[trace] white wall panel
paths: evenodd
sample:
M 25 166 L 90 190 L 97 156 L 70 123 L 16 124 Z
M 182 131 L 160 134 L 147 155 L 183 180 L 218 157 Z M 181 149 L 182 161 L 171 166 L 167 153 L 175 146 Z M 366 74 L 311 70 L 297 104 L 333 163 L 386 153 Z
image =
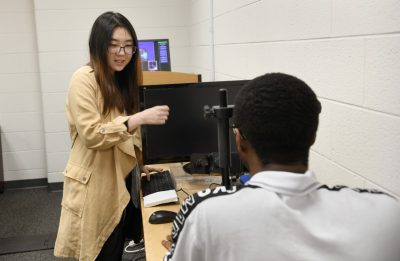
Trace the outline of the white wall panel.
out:
M 150 39 L 169 39 L 170 46 L 175 47 L 188 47 L 189 38 L 188 27 L 159 27 L 155 28 L 151 27 L 139 27 L 135 29 L 139 40 Z
M 22 73 L 39 72 L 38 67 L 38 65 L 37 54 L 33 53 L 13 53 L 11 54 L 0 54 L 0 72 L 5 74 L 12 73 Z
M 46 132 L 51 132 L 49 133 L 56 132 L 67 132 L 69 131 L 68 126 L 68 124 L 66 116 L 66 112 L 57 112 L 53 113 L 49 112 L 51 113 L 45 113 L 45 123 L 44 128 Z
M 239 9 L 248 5 L 254 4 L 255 3 L 263 1 L 261 0 L 213 0 L 214 10 L 214 16 L 219 16 L 223 14 L 234 10 Z
M 292 0 L 284 1 L 276 0 L 274 1 L 260 1 L 240 8 L 215 18 L 215 44 L 230 43 L 235 43 L 286 40 L 300 39 L 319 38 L 330 36 L 330 1 L 300 1 Z
M 55 133 L 51 132 L 47 132 L 45 137 L 46 139 L 46 151 L 48 155 L 52 153 L 64 152 L 69 151 L 71 145 L 69 132 L 57 132 Z
M 330 99 L 355 104 L 361 105 L 363 101 L 364 58 L 363 43 L 362 39 L 349 39 L 347 40 L 296 42 L 281 43 L 273 44 L 272 48 L 268 53 L 269 58 L 266 59 L 266 63 L 273 62 L 272 70 L 285 72 L 294 74 L 304 80 L 311 86 L 319 96 Z
M 15 132 L 1 133 L 2 147 L 4 152 L 24 151 L 31 150 L 39 150 L 43 149 L 44 139 L 42 131 L 25 131 L 23 132 Z
M 62 171 L 57 171 L 59 172 L 48 172 L 47 176 L 48 182 L 49 183 L 56 183 L 63 182 L 64 178 L 63 173 Z M 66 164 L 65 162 L 64 167 Z
M 248 73 L 247 68 L 247 59 L 246 55 L 234 55 L 240 53 L 245 54 L 247 48 L 248 48 L 246 44 L 238 44 L 234 45 L 219 45 L 215 46 L 215 69 L 216 73 L 223 74 L 230 76 L 234 76 L 242 78 L 246 78 Z
M 41 73 L 59 72 L 74 71 L 80 67 L 86 64 L 89 60 L 89 54 L 83 51 L 73 51 L 69 52 L 52 52 L 40 53 L 40 67 Z
M 0 11 L 0 25 L 4 25 L 0 27 L 0 34 L 28 34 L 32 33 L 34 26 L 33 22 L 34 20 L 32 10 L 21 9 L 19 10 L 12 10 L 8 12 Z M 9 3 L 7 1 L 6 5 Z M 12 21 L 12 23 L 9 22 Z
M 363 188 L 365 184 L 365 180 L 361 177 L 346 169 L 342 166 L 339 165 L 327 158 L 315 152 L 311 151 L 309 160 L 310 168 L 316 176 L 321 183 L 331 186 L 338 185 L 346 185 L 344 186 Z
M 171 60 L 172 66 L 171 64 L 172 70 L 173 71 L 179 71 L 175 68 L 181 67 L 185 67 L 190 66 L 190 60 L 189 62 L 190 56 L 190 54 L 189 47 L 178 47 L 174 48 L 170 47 Z
M 1 42 L 0 54 L 9 53 L 17 53 L 26 52 L 35 53 L 37 49 L 36 47 L 36 43 L 31 41 L 35 39 L 35 34 L 31 33 L 22 33 L 18 34 L 14 33 L 8 33 L 6 34 L 0 34 L 0 44 Z
M 190 26 L 190 44 L 193 46 L 206 45 L 210 46 L 212 38 L 211 37 L 211 33 L 212 28 L 211 21 L 209 20 L 207 21 L 201 22 Z M 207 56 L 208 56 L 210 59 L 212 54 L 210 52 Z M 194 61 L 195 64 L 198 61 Z
M 44 142 L 39 73 L 35 26 L 33 8 L 33 1 L 29 0 L 12 1 L 2 0 L 0 4 L 0 107 L 0 122 L 2 142 L 2 149 L 5 177 L 5 181 L 41 178 L 46 175 L 45 170 Z
M 332 0 L 332 35 L 336 36 L 351 35 L 374 34 L 396 32 L 400 32 L 400 1 L 396 0 L 354 0 L 350 1 L 342 0 Z
M 55 72 L 41 73 L 41 83 L 42 91 L 43 93 L 56 92 L 67 92 L 71 76 L 76 69 L 74 69 L 74 70 L 62 72 Z
M 365 74 L 365 105 L 366 107 L 400 116 L 400 44 L 400 36 L 399 34 L 392 36 L 370 38 L 366 39 Z
M 215 81 L 229 81 L 238 80 L 242 80 L 243 78 L 236 77 L 231 75 L 222 74 L 217 72 L 215 76 Z
M 41 10 L 35 9 L 36 26 L 37 30 L 39 39 L 41 37 L 40 33 L 43 32 L 70 31 L 86 31 L 90 32 L 90 30 L 96 18 L 102 13 L 107 10 L 103 9 L 83 9 L 69 10 L 65 9 L 45 10 Z
M 67 1 L 59 0 L 35 0 L 35 8 L 38 9 L 50 10 L 57 9 L 91 9 L 95 7 L 100 8 L 108 9 L 112 8 L 137 7 L 148 7 L 157 8 L 167 6 L 176 6 L 185 4 L 188 0 L 167 0 L 169 1 L 161 0 L 145 0 L 147 1 L 139 0 L 113 0 L 112 2 L 108 0 L 84 0 L 86 1 L 78 0 L 71 0 Z
M 191 1 L 190 10 L 190 19 L 188 23 L 189 33 L 190 55 L 190 67 L 193 73 L 202 74 L 202 81 L 210 81 L 215 79 L 213 49 L 213 43 L 214 41 L 212 37 L 213 32 L 212 15 L 212 0 L 195 0 Z
M 190 15 L 190 19 L 188 25 L 191 25 L 201 23 L 210 20 L 210 14 L 211 16 L 210 10 L 212 1 L 208 0 L 196 0 L 191 2 L 189 9 Z
M 397 117 L 340 104 L 334 104 L 337 106 L 332 106 L 332 122 L 331 126 L 332 148 L 332 160 L 373 182 L 392 191 L 400 195 L 400 176 L 398 175 L 400 167 L 399 155 L 400 147 L 400 118 Z
M 65 168 L 66 167 L 69 156 L 69 150 L 65 152 L 57 152 L 49 153 L 47 154 L 48 164 L 48 172 L 51 173 L 59 173 L 61 174 Z
M 44 31 L 40 32 L 40 36 L 38 39 L 39 53 L 45 52 L 82 51 L 88 54 L 88 44 L 90 31 Z
M 257 27 L 262 33 L 264 25 L 268 27 L 272 33 L 272 39 L 277 40 L 285 39 L 289 40 L 298 39 L 302 39 L 319 38 L 329 36 L 329 33 L 331 25 L 331 0 L 318 0 L 320 1 L 310 0 L 301 1 L 293 0 L 274 0 L 270 1 L 262 1 L 266 4 L 264 8 L 258 11 L 262 15 L 267 18 L 267 25 L 260 24 Z M 265 35 L 266 39 L 271 39 L 269 35 Z
M 4 179 L 6 182 L 9 181 L 21 180 L 36 179 L 46 178 L 47 177 L 46 173 L 46 169 L 23 169 L 25 170 L 9 171 L 6 170 L 4 174 Z
M 21 0 L 15 1 L 1 0 L 0 3 L 0 13 L 5 13 L 23 11 L 31 12 L 32 10 L 33 4 L 32 0 Z
M 323 99 L 319 98 L 320 103 L 322 108 L 321 112 L 319 116 L 319 123 L 316 140 L 312 148 L 313 151 L 326 158 L 332 158 L 332 137 L 331 133 L 332 127 L 332 113 L 333 107 L 332 103 Z
M 32 112 L 36 112 L 41 111 L 41 106 L 40 93 L 4 93 L 0 95 L 0 111 L 4 113 L 9 113 Z
M 8 152 L 4 153 L 4 157 L 6 162 L 7 162 L 7 171 L 27 170 L 34 169 L 45 169 L 46 165 L 44 157 L 42 155 L 43 151 L 39 151 L 31 150 L 33 151 L 28 151 Z
M 39 92 L 40 88 L 40 84 L 39 77 L 38 73 L 0 73 L 0 94 L 7 93 L 16 93 L 21 94 L 19 93 L 34 92 Z
M 194 67 L 203 69 L 207 70 L 211 70 L 212 65 L 211 54 L 210 56 L 211 52 L 210 46 L 192 46 L 191 49 L 191 53 L 190 55 L 193 68 Z
M 265 35 L 269 33 L 270 31 L 267 26 L 264 4 L 261 2 L 257 2 L 254 4 L 234 11 L 214 18 L 214 43 L 217 44 L 229 43 L 262 41 Z M 261 31 L 259 25 L 264 25 Z
M 66 93 L 67 92 L 57 92 L 53 93 L 44 93 L 43 96 L 43 110 L 45 113 L 46 116 L 48 112 L 53 113 L 60 113 L 64 112 L 65 114 Z
M 25 112 L 23 113 L 5 113 L 0 115 L 1 131 L 5 133 L 9 132 L 30 131 L 43 131 L 42 112 Z
M 319 181 L 323 184 L 330 186 L 340 185 L 344 185 L 350 187 L 362 188 L 371 189 L 376 189 L 388 193 L 397 197 L 400 197 L 400 193 L 386 189 L 387 188 L 378 185 L 365 179 L 362 175 L 358 175 L 326 158 L 312 151 L 310 153 L 310 168 L 316 176 Z
M 233 57 L 238 56 L 246 57 L 244 61 L 239 61 L 243 63 L 243 73 L 242 77 L 250 79 L 269 72 L 279 71 L 282 65 L 280 59 L 286 59 L 287 56 L 286 51 L 281 50 L 279 43 L 275 44 L 259 43 L 250 43 L 238 50 L 234 50 L 237 51 L 243 52 L 239 55 L 234 55 L 234 53 L 231 54 Z M 295 66 L 291 61 L 286 63 L 282 63 L 286 66 Z M 222 44 L 221 49 L 224 48 Z
M 145 7 L 126 8 L 120 11 L 130 20 L 132 24 L 135 28 L 146 27 L 174 27 L 187 26 L 188 14 L 188 7 L 185 5 L 179 5 L 177 6 L 166 6 L 162 8 Z
M 342 101 L 355 104 L 362 105 L 363 101 L 364 67 L 364 43 L 362 39 L 347 39 L 349 40 L 325 41 L 314 40 L 310 41 L 305 41 L 246 44 L 218 45 L 215 48 L 216 64 L 216 72 L 228 75 L 235 75 L 240 78 L 249 79 L 268 72 L 283 72 L 293 74 L 299 77 L 308 83 L 316 92 L 319 96 L 330 99 Z

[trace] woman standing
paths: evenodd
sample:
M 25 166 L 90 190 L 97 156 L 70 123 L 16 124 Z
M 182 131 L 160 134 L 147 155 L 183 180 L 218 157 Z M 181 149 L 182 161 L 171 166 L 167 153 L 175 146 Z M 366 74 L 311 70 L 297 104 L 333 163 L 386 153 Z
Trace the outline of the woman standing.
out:
M 110 261 L 122 259 L 124 239 L 123 228 L 125 209 L 130 199 L 130 195 L 126 187 L 125 178 L 138 163 L 145 174 L 152 170 L 140 165 L 141 151 L 140 126 L 146 124 L 165 124 L 169 114 L 169 106 L 158 106 L 139 112 L 138 89 L 142 79 L 136 34 L 130 22 L 120 13 L 106 12 L 97 18 L 92 28 L 89 40 L 90 60 L 89 64 L 77 70 L 72 76 L 67 97 L 66 109 L 71 139 L 71 152 L 64 174 L 64 185 L 60 223 L 54 253 L 57 257 L 71 257 L 81 260 L 105 260 Z

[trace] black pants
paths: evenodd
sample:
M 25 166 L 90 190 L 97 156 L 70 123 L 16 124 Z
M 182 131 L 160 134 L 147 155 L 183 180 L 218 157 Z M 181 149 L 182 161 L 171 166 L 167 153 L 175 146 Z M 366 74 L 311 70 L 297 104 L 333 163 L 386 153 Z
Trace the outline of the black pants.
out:
M 126 234 L 126 238 L 130 240 L 134 240 L 135 243 L 139 243 L 140 241 L 143 237 L 142 218 L 140 206 L 138 208 L 133 204 L 131 200 L 127 206 L 126 208 L 125 229 Z M 137 191 L 133 191 L 132 188 L 132 172 L 125 178 L 127 188 L 130 193 L 138 193 Z
M 96 261 L 120 261 L 122 258 L 124 248 L 125 238 L 132 240 L 136 243 L 139 243 L 143 236 L 141 210 L 140 208 L 136 208 L 131 200 L 125 210 L 122 216 L 121 220 L 105 243 L 100 253 L 96 259 Z M 128 191 L 131 193 L 132 181 L 132 171 L 126 178 L 125 180 Z
M 96 257 L 96 261 L 121 261 L 122 259 L 123 252 L 124 248 L 125 234 L 124 224 L 125 218 L 125 212 L 124 212 L 121 219 L 120 223 L 116 226 L 114 230 L 109 237 L 103 246 L 97 258 Z

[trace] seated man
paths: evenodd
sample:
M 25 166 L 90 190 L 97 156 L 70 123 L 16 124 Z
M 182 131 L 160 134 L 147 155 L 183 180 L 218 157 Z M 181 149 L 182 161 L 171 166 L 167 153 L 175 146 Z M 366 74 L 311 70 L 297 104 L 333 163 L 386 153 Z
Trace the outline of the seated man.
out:
M 344 186 L 329 187 L 319 183 L 308 167 L 309 149 L 315 140 L 321 106 L 315 94 L 307 84 L 295 77 L 279 73 L 271 73 L 256 78 L 244 86 L 237 96 L 234 109 L 235 135 L 237 148 L 252 177 L 243 187 L 230 190 L 221 187 L 200 192 L 188 198 L 184 203 L 174 222 L 172 235 L 162 244 L 170 250 L 164 260 L 184 261 L 203 260 L 251 261 L 264 260 L 352 260 L 391 260 L 396 261 L 400 260 L 400 203 L 394 198 L 384 193 L 362 189 L 351 189 Z

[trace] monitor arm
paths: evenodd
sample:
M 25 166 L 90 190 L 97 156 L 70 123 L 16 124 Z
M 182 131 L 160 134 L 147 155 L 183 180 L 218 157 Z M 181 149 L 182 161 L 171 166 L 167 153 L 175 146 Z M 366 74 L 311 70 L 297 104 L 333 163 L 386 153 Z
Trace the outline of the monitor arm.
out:
M 229 118 L 232 117 L 234 105 L 227 105 L 227 89 L 219 89 L 219 96 L 220 106 L 214 106 L 211 108 L 208 106 L 204 106 L 204 114 L 205 118 L 216 118 L 218 126 L 218 143 L 219 163 L 219 167 L 221 172 L 222 178 L 222 185 L 229 189 L 231 188 L 230 173 L 231 162 L 229 122 Z

